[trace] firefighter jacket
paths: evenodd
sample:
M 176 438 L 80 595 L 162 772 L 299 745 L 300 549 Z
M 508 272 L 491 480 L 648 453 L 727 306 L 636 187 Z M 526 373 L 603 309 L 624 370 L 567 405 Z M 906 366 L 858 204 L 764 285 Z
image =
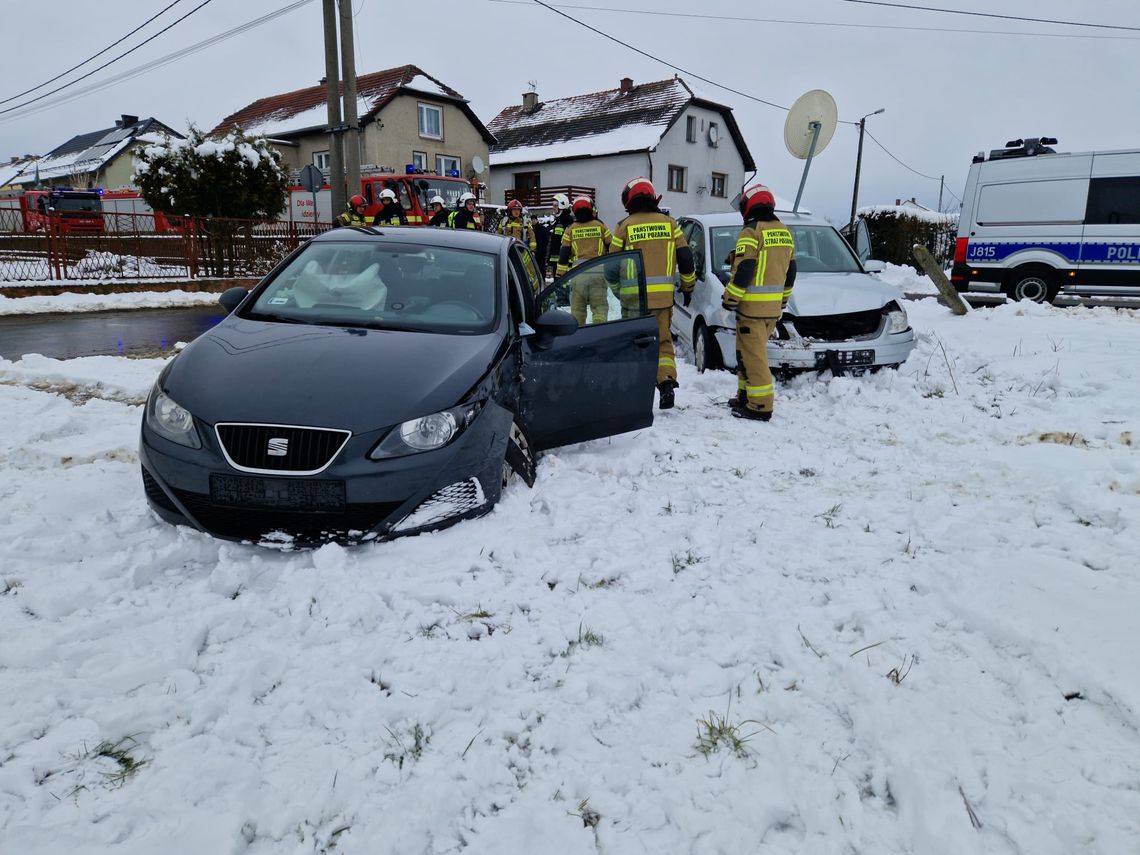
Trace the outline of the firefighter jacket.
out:
M 374 225 L 408 225 L 408 219 L 402 206 L 398 203 L 387 203 L 375 216 Z
M 468 211 L 464 207 L 455 211 L 449 212 L 447 224 L 449 228 L 477 230 L 479 227 L 476 215 Z
M 350 208 L 336 217 L 336 226 L 349 227 L 364 227 L 370 225 L 367 217 L 358 215 Z
M 501 221 L 499 230 L 501 234 L 515 238 L 526 243 L 531 250 L 535 250 L 537 245 L 535 233 L 532 225 L 521 217 L 513 218 L 508 214 L 506 218 Z
M 573 213 L 569 210 L 564 210 L 554 219 L 550 226 L 548 249 L 548 262 L 551 266 L 557 263 L 559 256 L 565 229 L 574 223 Z
M 725 290 L 723 301 L 725 308 L 737 310 L 738 315 L 756 319 L 778 318 L 791 295 L 795 277 L 794 243 L 791 233 L 783 223 L 776 219 L 765 221 L 751 220 L 745 223 L 738 237 L 732 264 L 732 277 Z
M 679 269 L 681 292 L 688 293 L 694 289 L 696 279 L 692 253 L 676 221 L 666 214 L 654 210 L 630 214 L 615 227 L 610 251 L 642 250 L 647 287 L 648 306 L 651 310 L 672 307 L 675 275 Z M 628 299 L 635 296 L 637 285 L 624 279 L 619 297 Z
M 556 273 L 559 277 L 570 268 L 584 261 L 596 258 L 607 253 L 614 237 L 605 224 L 596 218 L 583 222 L 574 222 L 565 229 L 562 241 Z
M 447 227 L 448 225 L 449 212 L 444 209 L 442 209 L 430 218 L 429 226 L 436 227 Z

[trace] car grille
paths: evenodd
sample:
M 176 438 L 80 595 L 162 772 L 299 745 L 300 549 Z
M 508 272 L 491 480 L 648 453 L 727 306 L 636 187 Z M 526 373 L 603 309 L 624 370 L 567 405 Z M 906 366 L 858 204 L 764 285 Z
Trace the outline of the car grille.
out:
M 208 495 L 176 490 L 175 495 L 200 524 L 209 531 L 220 536 L 257 542 L 280 539 L 281 534 L 297 545 L 317 544 L 330 541 L 343 542 L 355 542 L 363 539 L 364 533 L 381 522 L 400 506 L 401 502 L 346 504 L 341 511 L 330 513 L 311 511 L 289 511 L 237 508 L 213 503 Z
M 436 492 L 417 507 L 415 511 L 396 524 L 392 530 L 398 532 L 431 527 L 469 514 L 485 505 L 486 497 L 481 484 L 477 478 L 472 477 L 464 481 L 454 483 Z
M 874 336 L 880 328 L 883 321 L 883 315 L 880 309 L 860 312 L 812 317 L 785 317 L 802 337 L 823 341 L 831 341 L 835 342 Z
M 329 465 L 351 435 L 349 431 L 328 429 L 273 425 L 223 424 L 215 426 L 218 438 L 229 459 L 237 468 L 248 471 L 265 471 L 310 474 L 320 471 Z M 271 448 L 284 454 L 270 454 Z

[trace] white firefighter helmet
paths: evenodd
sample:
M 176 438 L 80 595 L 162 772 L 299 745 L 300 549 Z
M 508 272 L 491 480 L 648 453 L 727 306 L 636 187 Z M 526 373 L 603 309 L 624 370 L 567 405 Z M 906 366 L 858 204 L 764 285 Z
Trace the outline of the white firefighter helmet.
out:
M 442 196 L 436 194 L 429 199 L 429 205 L 438 204 L 442 206 L 445 205 L 445 201 Z
M 469 201 L 473 202 L 477 201 L 476 197 L 473 193 L 469 192 L 464 192 L 459 198 L 459 202 L 460 206 L 465 205 Z
M 553 205 L 560 212 L 568 209 L 572 206 L 569 197 L 565 194 L 559 193 L 554 195 L 553 200 Z
M 397 194 L 392 190 L 386 188 L 380 192 L 379 199 L 383 202 L 397 202 Z

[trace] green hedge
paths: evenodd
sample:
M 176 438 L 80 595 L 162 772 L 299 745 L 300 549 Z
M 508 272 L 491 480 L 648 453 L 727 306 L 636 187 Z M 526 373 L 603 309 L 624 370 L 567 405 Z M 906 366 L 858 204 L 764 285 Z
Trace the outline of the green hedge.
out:
M 861 210 L 857 216 L 866 221 L 871 237 L 871 258 L 899 265 L 907 265 L 920 270 L 911 253 L 912 248 L 916 243 L 926 246 L 941 266 L 946 267 L 952 263 L 957 230 L 957 215 L 935 215 L 931 212 L 917 211 L 912 214 L 904 207 Z

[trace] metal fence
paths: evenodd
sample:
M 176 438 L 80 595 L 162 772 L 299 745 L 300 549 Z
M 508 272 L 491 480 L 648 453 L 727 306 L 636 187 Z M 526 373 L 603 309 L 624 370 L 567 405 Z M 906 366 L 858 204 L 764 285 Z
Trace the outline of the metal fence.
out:
M 83 231 L 57 216 L 30 225 L 20 211 L 0 210 L 0 281 L 58 281 L 136 279 L 156 280 L 207 277 L 261 277 L 302 242 L 329 228 L 331 224 L 187 217 L 165 218 L 151 214 L 103 213 L 101 229 L 85 224 Z

